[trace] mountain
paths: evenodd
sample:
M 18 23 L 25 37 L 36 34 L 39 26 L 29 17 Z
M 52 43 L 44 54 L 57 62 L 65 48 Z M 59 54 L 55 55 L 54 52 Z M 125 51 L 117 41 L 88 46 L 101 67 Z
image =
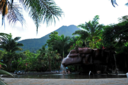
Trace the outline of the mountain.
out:
M 40 38 L 36 39 L 26 39 L 18 42 L 21 43 L 25 46 L 20 47 L 23 49 L 23 51 L 28 50 L 32 51 L 30 52 L 35 52 L 39 49 L 45 44 L 46 44 L 47 39 L 49 39 L 49 36 L 51 33 L 48 34 Z M 71 36 L 69 37 L 73 36 L 72 33 L 73 33 L 77 30 L 81 30 L 74 25 L 69 25 L 71 26 L 63 26 L 56 30 L 54 31 L 57 31 L 59 36 L 63 34 L 66 36 Z

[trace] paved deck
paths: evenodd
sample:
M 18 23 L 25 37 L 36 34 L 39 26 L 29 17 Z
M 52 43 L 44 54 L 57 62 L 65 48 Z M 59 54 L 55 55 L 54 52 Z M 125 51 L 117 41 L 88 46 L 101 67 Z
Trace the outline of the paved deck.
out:
M 113 78 L 99 79 L 36 79 L 22 78 L 1 78 L 4 79 L 4 83 L 5 82 L 9 85 L 128 85 L 128 78 Z

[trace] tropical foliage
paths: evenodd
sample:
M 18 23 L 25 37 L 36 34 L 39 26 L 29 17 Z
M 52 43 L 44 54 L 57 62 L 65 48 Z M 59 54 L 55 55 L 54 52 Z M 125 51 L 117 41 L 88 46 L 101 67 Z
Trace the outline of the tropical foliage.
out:
M 105 47 L 110 49 L 111 50 L 115 50 L 116 52 L 116 56 L 117 60 L 118 64 L 117 62 L 119 68 L 125 71 L 128 70 L 127 62 L 128 58 L 127 50 L 128 48 L 127 43 L 128 45 L 128 21 L 123 17 L 124 19 L 122 20 L 125 20 L 117 24 L 105 26 L 104 30 L 102 36 L 103 34 L 103 43 Z M 122 62 L 124 63 L 121 63 Z M 125 67 L 122 67 L 123 66 Z
M 4 74 L 8 75 L 13 76 L 12 74 L 4 70 L 1 70 L 1 66 L 0 69 L 0 74 Z M 1 78 L 0 76 L 0 85 L 7 85 Z M 5 65 L 6 67 L 6 65 L 0 62 L 0 65 Z
M 56 32 L 54 32 L 49 35 L 50 39 L 47 40 L 48 46 L 52 47 L 54 49 L 52 50 L 57 50 L 61 55 L 64 59 L 65 54 L 64 50 L 65 52 L 65 48 L 69 43 L 70 38 L 67 36 L 65 37 L 64 35 L 58 36 L 58 32 L 54 31 Z
M 21 11 L 22 13 L 20 5 L 15 3 L 14 2 L 12 6 L 12 3 L 9 1 L 5 0 L 1 0 L 0 3 L 1 7 L 0 8 L 0 13 L 2 13 L 2 24 L 6 23 L 4 21 L 5 15 L 7 15 L 7 18 L 9 22 L 9 23 L 13 24 L 11 23 L 16 23 L 16 21 L 19 21 L 22 25 L 24 21 L 23 14 L 22 16 Z
M 11 62 L 14 58 L 15 60 L 15 51 L 19 50 L 23 50 L 18 46 L 23 46 L 23 44 L 17 42 L 20 38 L 21 37 L 16 37 L 13 39 L 11 34 L 1 33 L 0 34 L 0 45 L 1 43 L 0 48 L 1 48 L 7 52 L 4 56 L 3 58 L 3 62 L 7 64 L 8 66 L 8 68 L 9 70 L 12 64 Z
M 57 18 L 58 20 L 60 16 L 61 17 L 63 13 L 61 9 L 62 8 L 59 8 L 53 0 L 18 0 L 23 6 L 25 10 L 29 11 L 30 16 L 31 16 L 35 23 L 37 30 L 38 33 L 38 28 L 40 23 L 42 22 L 47 24 L 47 25 L 52 23 L 53 22 L 55 23 Z M 7 13 L 7 18 L 8 18 L 10 23 L 16 23 L 16 21 L 20 21 L 21 24 L 23 24 L 24 20 L 21 9 L 21 7 L 18 7 L 21 5 L 13 3 L 13 0 L 11 1 L 5 0 L 1 0 L 0 3 L 1 7 L 0 5 L 0 11 L 2 14 L 2 18 L 3 16 L 2 21 L 3 22 L 2 25 L 4 22 L 4 18 Z
M 127 26 L 128 22 L 126 21 L 124 22 L 122 22 L 118 24 L 114 25 L 106 26 L 104 31 L 103 34 L 103 38 L 105 47 L 116 47 L 118 44 L 119 47 L 125 44 L 127 44 L 128 40 L 127 38 L 128 36 L 128 27 L 127 29 L 128 24 Z
M 55 31 L 50 34 L 48 39 L 45 45 L 42 46 L 38 51 L 33 53 L 28 50 L 24 51 L 25 52 L 18 53 L 15 51 L 20 50 L 19 46 L 23 46 L 21 44 L 16 41 L 20 38 L 15 38 L 13 39 L 11 34 L 9 34 L 1 33 L 0 40 L 1 38 L 0 45 L 1 43 L 0 47 L 4 49 L 0 51 L 0 60 L 1 62 L 6 64 L 8 69 L 6 69 L 6 66 L 2 66 L 3 68 L 1 69 L 5 69 L 9 71 L 19 70 L 32 71 L 46 71 L 59 70 L 60 68 L 61 62 L 64 57 L 68 54 L 70 50 L 75 49 L 77 48 L 75 47 L 83 47 L 96 48 L 100 48 L 103 46 L 107 49 L 116 51 L 117 68 L 118 67 L 124 70 L 124 71 L 128 71 L 128 64 L 127 66 L 128 54 L 127 52 L 128 48 L 128 24 L 127 17 L 123 17 L 119 19 L 123 21 L 120 21 L 118 24 L 108 25 L 105 26 L 101 24 L 99 24 L 98 19 L 99 21 L 99 17 L 97 14 L 93 19 L 92 21 L 86 22 L 83 24 L 77 25 L 83 30 L 78 30 L 72 34 L 77 36 L 71 37 L 63 35 L 58 36 L 58 32 Z M 72 71 L 79 70 L 78 67 L 73 66 L 69 66 L 69 69 Z M 121 66 L 123 65 L 124 67 Z M 85 42 L 85 46 L 84 44 Z
M 23 50 L 19 47 L 17 46 L 23 46 L 23 44 L 17 42 L 20 38 L 21 37 L 16 37 L 13 39 L 12 40 L 12 35 L 11 34 L 1 33 L 0 34 L 0 40 L 1 38 L 0 43 L 1 44 L 0 47 L 1 48 L 7 51 L 8 52 L 13 53 L 18 50 Z
M 57 45 L 56 47 L 63 53 L 61 53 L 64 59 L 65 56 L 65 51 L 64 53 L 65 49 L 65 48 L 69 43 L 70 38 L 67 36 L 65 37 L 64 35 L 62 35 L 60 36 L 59 37 L 55 42 Z
M 77 26 L 83 30 L 79 30 L 72 34 L 76 35 L 74 34 L 76 34 L 80 35 L 80 39 L 85 40 L 86 44 L 87 44 L 88 41 L 89 43 L 89 47 L 94 48 L 96 48 L 96 42 L 101 39 L 101 34 L 103 30 L 103 25 L 101 24 L 99 24 L 98 19 L 99 21 L 99 17 L 97 14 L 93 19 L 92 21 L 86 22 L 84 23 L 86 24 L 81 24 Z

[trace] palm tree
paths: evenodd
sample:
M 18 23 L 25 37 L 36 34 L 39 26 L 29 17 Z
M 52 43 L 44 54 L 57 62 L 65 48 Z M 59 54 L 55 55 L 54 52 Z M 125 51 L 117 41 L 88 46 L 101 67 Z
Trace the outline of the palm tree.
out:
M 10 67 L 7 69 L 10 69 L 11 65 L 12 59 L 15 58 L 15 51 L 22 50 L 19 46 L 23 46 L 23 44 L 17 42 L 20 38 L 21 37 L 16 37 L 13 39 L 12 40 L 12 35 L 11 34 L 1 33 L 0 34 L 0 48 L 5 49 L 3 50 L 7 51 L 7 55 L 4 57 L 3 58 L 4 62 L 8 64 L 7 65 Z
M 49 49 L 46 49 L 46 45 L 47 44 L 43 45 L 41 49 L 39 49 L 40 53 L 38 57 L 39 59 L 40 64 L 42 59 L 43 61 L 43 66 L 44 64 L 44 63 L 48 65 L 49 69 L 50 72 L 53 66 L 53 68 L 54 68 L 58 62 L 55 61 L 61 58 L 60 57 L 60 56 L 58 52 L 56 51 L 58 50 L 54 50 L 52 46 L 52 45 L 47 48 Z M 53 63 L 55 64 L 52 64 Z
M 45 57 L 46 51 L 46 45 L 47 44 L 43 45 L 41 49 L 39 49 L 39 53 L 40 51 L 38 58 L 39 63 L 41 64 L 41 60 L 42 62 L 44 55 Z
M 97 14 L 93 19 L 92 21 L 86 22 L 84 23 L 86 24 L 81 24 L 77 26 L 83 30 L 79 30 L 72 34 L 77 34 L 81 36 L 79 37 L 83 40 L 87 40 L 86 41 L 88 40 L 91 41 L 92 45 L 92 48 L 94 48 L 94 41 L 98 39 L 99 39 L 99 35 L 100 35 L 103 29 L 103 25 L 101 24 L 99 24 L 98 19 L 99 21 L 99 17 Z
M 87 32 L 87 31 L 82 30 L 78 30 L 76 31 L 71 35 L 77 35 L 78 34 L 79 35 L 79 39 L 84 40 L 89 36 Z
M 87 31 L 82 30 L 78 30 L 76 31 L 71 35 L 79 35 L 77 38 L 79 39 L 76 41 L 83 41 L 83 44 L 85 44 L 85 39 L 86 41 L 86 45 L 82 47 L 88 46 L 87 43 L 88 42 L 87 39 L 89 36 L 87 32 Z
M 16 37 L 13 39 L 12 40 L 12 35 L 11 34 L 1 33 L 0 34 L 0 45 L 1 43 L 0 48 L 1 48 L 5 50 L 10 53 L 13 53 L 18 50 L 23 50 L 18 46 L 23 46 L 23 44 L 17 42 L 20 38 L 21 37 Z
M 19 2 L 23 5 L 24 9 L 28 9 L 27 10 L 34 21 L 36 25 L 37 30 L 38 32 L 39 22 L 40 24 L 43 20 L 43 23 L 46 23 L 47 25 L 53 22 L 55 23 L 57 18 L 59 21 L 59 17 L 61 17 L 63 13 L 60 7 L 59 8 L 53 0 L 19 0 Z M 13 0 L 11 0 L 11 2 L 7 0 L 1 0 L 0 3 L 0 11 L 2 14 L 2 22 L 4 22 L 4 18 L 7 13 L 7 17 L 9 20 L 9 22 L 14 23 L 16 23 L 16 21 L 20 21 L 22 25 L 24 21 L 24 20 L 23 16 L 21 12 L 21 7 L 18 7 L 21 5 L 13 3 Z
M 57 46 L 55 47 L 59 48 L 62 53 L 63 59 L 65 55 L 65 49 L 66 45 L 70 44 L 69 43 L 70 37 L 66 36 L 66 38 L 64 35 L 60 35 L 62 36 L 58 36 L 60 37 L 55 41 L 55 45 L 53 46 Z

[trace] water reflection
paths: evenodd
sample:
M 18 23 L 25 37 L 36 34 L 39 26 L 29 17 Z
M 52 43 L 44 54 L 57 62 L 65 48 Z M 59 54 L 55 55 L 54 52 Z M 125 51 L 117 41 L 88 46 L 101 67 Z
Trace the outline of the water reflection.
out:
M 70 74 L 50 74 L 40 73 L 36 74 L 32 73 L 34 74 L 30 74 L 18 75 L 14 75 L 15 78 L 36 78 L 49 79 L 91 79 L 104 78 L 126 78 L 126 75 L 89 75 L 91 76 L 87 75 L 79 75 L 78 73 Z

